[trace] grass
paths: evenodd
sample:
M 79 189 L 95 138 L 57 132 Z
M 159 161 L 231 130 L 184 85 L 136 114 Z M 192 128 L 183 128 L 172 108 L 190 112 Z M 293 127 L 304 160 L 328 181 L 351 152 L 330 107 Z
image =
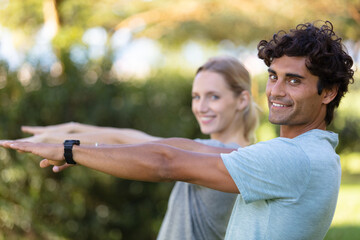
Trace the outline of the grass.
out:
M 332 224 L 324 240 L 353 240 L 360 239 L 360 175 L 344 176 L 342 182 L 340 189 L 338 201 L 337 206 Z

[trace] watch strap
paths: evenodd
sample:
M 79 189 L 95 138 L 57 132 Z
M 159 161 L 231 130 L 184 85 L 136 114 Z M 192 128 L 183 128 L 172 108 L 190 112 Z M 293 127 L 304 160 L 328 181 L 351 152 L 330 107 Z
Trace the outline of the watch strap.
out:
M 80 145 L 80 141 L 78 140 L 65 140 L 63 144 L 64 146 L 64 156 L 66 163 L 71 164 L 76 164 L 76 163 L 73 159 L 72 148 L 73 150 L 73 145 Z

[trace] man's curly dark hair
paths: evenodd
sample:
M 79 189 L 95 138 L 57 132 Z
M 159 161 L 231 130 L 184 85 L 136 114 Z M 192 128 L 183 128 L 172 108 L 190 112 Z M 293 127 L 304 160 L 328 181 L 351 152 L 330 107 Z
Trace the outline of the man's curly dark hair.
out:
M 260 41 L 257 47 L 258 51 L 258 57 L 264 61 L 269 67 L 273 59 L 282 57 L 284 55 L 291 57 L 306 57 L 305 63 L 308 70 L 314 75 L 319 77 L 318 88 L 318 92 L 320 95 L 323 89 L 330 89 L 336 85 L 339 89 L 336 97 L 327 106 L 327 111 L 325 119 L 327 125 L 330 124 L 333 118 L 335 108 L 338 107 L 341 99 L 348 90 L 348 85 L 354 82 L 353 76 L 354 72 L 351 68 L 353 64 L 352 58 L 345 52 L 345 48 L 342 43 L 342 39 L 335 34 L 331 21 L 326 21 L 320 28 L 314 25 L 318 22 L 301 24 L 297 25 L 295 29 L 291 29 L 289 33 L 281 31 L 273 35 L 273 38 L 269 41 L 264 40 Z

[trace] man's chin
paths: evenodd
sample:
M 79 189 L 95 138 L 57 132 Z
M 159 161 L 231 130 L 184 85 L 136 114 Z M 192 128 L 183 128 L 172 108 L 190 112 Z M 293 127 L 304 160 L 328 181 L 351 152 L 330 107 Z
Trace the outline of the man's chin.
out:
M 269 120 L 268 118 L 269 122 L 275 125 L 287 125 L 287 121 L 282 119 L 275 119 L 269 118 Z

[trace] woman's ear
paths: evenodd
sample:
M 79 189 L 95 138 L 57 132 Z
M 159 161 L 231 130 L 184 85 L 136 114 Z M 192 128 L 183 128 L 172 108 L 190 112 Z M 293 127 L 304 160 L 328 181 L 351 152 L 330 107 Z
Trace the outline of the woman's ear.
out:
M 242 111 L 247 108 L 247 107 L 249 104 L 251 100 L 251 97 L 249 91 L 245 90 L 243 90 L 237 98 L 237 110 Z
M 332 88 L 328 89 L 323 89 L 322 95 L 323 93 L 323 98 L 322 103 L 324 104 L 328 104 L 337 96 L 338 92 L 338 86 L 333 86 Z

